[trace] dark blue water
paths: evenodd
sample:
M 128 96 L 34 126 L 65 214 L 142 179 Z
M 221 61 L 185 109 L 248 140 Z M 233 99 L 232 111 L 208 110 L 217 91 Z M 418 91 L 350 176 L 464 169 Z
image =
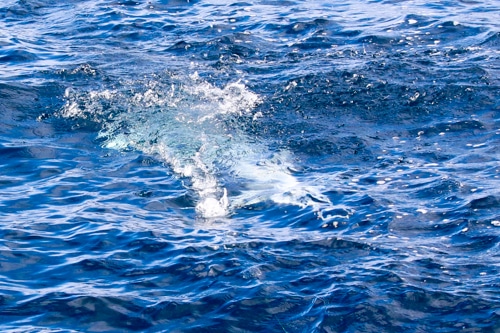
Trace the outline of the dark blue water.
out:
M 0 332 L 500 332 L 500 5 L 498 1 L 251 1 L 245 2 L 203 1 L 5 0 L 0 8 Z

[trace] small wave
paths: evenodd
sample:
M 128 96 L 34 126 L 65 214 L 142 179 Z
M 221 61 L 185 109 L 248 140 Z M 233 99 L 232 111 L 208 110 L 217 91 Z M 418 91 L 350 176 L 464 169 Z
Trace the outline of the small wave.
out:
M 38 59 L 38 57 L 34 54 L 30 52 L 22 50 L 13 50 L 0 57 L 0 62 L 14 63 L 25 62 L 33 61 Z

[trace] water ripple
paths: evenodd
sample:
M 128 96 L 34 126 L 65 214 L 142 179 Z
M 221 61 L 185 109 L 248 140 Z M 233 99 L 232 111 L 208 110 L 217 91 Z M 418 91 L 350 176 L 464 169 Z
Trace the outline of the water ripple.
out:
M 497 1 L 441 1 L 437 3 L 383 0 L 339 4 L 322 1 L 257 1 L 228 3 L 219 1 L 68 1 L 58 4 L 45 0 L 27 1 L 7 0 L 0 5 L 0 251 L 0 329 L 4 332 L 363 332 L 387 331 L 496 332 L 500 328 L 498 251 L 500 242 L 499 145 L 500 136 Z M 214 203 L 225 209 L 209 214 Z

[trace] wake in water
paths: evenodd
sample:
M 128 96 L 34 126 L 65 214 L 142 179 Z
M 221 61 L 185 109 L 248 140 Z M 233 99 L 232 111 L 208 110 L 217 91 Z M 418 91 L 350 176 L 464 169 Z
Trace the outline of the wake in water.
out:
M 87 91 L 76 91 L 69 89 L 65 93 L 66 102 L 59 114 L 63 117 L 89 119 L 100 124 L 99 137 L 103 139 L 105 147 L 121 150 L 133 149 L 157 156 L 169 166 L 178 176 L 189 180 L 189 188 L 193 190 L 197 198 L 196 211 L 201 218 L 225 217 L 237 208 L 270 200 L 278 204 L 287 204 L 310 207 L 319 212 L 321 206 L 331 204 L 316 186 L 304 184 L 292 174 L 294 167 L 290 153 L 286 151 L 272 152 L 265 142 L 260 142 L 245 131 L 247 125 L 257 125 L 262 114 L 255 109 L 262 102 L 259 96 L 251 91 L 241 82 L 235 82 L 219 88 L 201 79 L 195 74 L 183 80 L 171 76 L 168 83 L 158 80 L 143 82 L 129 82 L 119 89 L 106 89 Z

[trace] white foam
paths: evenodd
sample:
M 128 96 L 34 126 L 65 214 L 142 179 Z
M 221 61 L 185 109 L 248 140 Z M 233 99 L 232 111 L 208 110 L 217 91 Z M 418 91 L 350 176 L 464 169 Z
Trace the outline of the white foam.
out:
M 229 215 L 229 202 L 227 194 L 227 191 L 224 187 L 222 197 L 218 200 L 216 197 L 210 196 L 203 197 L 197 204 L 195 209 L 197 213 L 205 218 L 210 218 L 223 217 Z
M 82 92 L 66 91 L 67 102 L 60 113 L 63 117 L 88 118 L 102 124 L 99 136 L 105 139 L 105 146 L 114 149 L 135 149 L 159 157 L 178 175 L 189 179 L 191 188 L 197 196 L 196 212 L 202 218 L 213 218 L 226 216 L 239 207 L 267 200 L 271 200 L 279 204 L 310 206 L 317 210 L 320 204 L 330 204 L 317 188 L 303 184 L 292 174 L 293 166 L 291 155 L 285 151 L 271 153 L 265 143 L 258 143 L 244 131 L 239 121 L 255 121 L 264 116 L 259 112 L 253 111 L 260 102 L 260 97 L 251 91 L 241 82 L 234 82 L 220 88 L 200 79 L 195 73 L 190 79 L 166 83 L 155 81 L 129 83 L 129 89 Z M 242 183 L 242 193 L 235 197 L 229 197 L 225 185 L 221 180 L 220 173 L 224 173 L 224 179 Z
M 302 207 L 313 207 L 314 210 L 319 211 L 323 206 L 331 204 L 329 199 L 321 193 L 318 187 L 308 184 L 300 182 L 292 173 L 294 166 L 291 162 L 290 152 L 282 151 L 271 155 L 257 163 L 250 156 L 238 160 L 234 168 L 234 172 L 240 177 L 247 180 L 246 191 L 233 200 L 235 206 L 242 205 L 249 205 L 257 203 L 261 201 L 270 200 L 278 204 L 289 205 L 294 205 Z

